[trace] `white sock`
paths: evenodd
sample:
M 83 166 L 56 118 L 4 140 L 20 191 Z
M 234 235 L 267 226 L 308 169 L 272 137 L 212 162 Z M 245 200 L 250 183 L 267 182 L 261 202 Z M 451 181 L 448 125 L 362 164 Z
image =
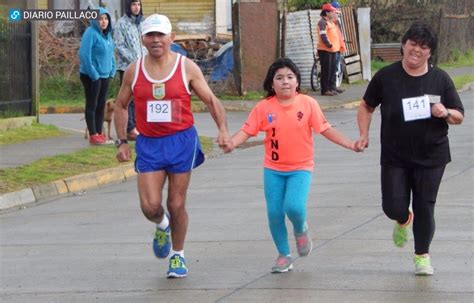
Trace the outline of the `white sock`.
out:
M 167 215 L 165 214 L 163 217 L 162 221 L 158 224 L 156 224 L 157 228 L 162 229 L 160 230 L 165 230 L 169 225 L 169 220 Z
M 180 255 L 183 259 L 184 257 L 184 250 L 178 251 L 174 251 L 172 248 L 170 255 L 171 256 L 175 255 L 176 254 Z

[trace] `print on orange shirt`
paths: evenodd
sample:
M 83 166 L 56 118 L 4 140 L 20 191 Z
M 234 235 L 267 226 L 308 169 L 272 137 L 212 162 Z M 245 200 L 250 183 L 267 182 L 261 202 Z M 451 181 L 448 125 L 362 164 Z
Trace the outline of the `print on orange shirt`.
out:
M 271 149 L 271 157 L 273 161 L 277 161 L 279 160 L 278 147 L 278 141 L 276 138 L 276 129 L 274 128 L 272 128 Z
M 304 115 L 300 110 L 297 114 L 297 120 L 300 121 L 302 120 L 300 119 L 302 119 Z
M 276 121 L 277 116 L 276 113 L 269 113 L 267 116 L 268 122 L 271 123 L 274 121 Z

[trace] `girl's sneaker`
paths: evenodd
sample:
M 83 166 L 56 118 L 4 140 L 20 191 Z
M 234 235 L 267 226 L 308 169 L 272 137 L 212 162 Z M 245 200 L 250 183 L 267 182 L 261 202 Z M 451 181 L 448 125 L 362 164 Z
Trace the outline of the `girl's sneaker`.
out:
M 279 255 L 274 266 L 272 267 L 271 272 L 274 273 L 279 273 L 288 272 L 288 271 L 293 269 L 293 261 L 291 257 L 292 256 L 287 256 Z
M 301 233 L 295 233 L 296 245 L 299 256 L 307 256 L 311 253 L 312 249 L 312 240 L 309 233 L 309 229 L 306 223 L 305 225 L 305 231 Z
M 416 255 L 416 253 L 414 257 L 415 269 L 415 275 L 425 276 L 434 274 L 434 270 L 432 266 L 431 267 L 430 257 L 428 254 L 420 255 Z

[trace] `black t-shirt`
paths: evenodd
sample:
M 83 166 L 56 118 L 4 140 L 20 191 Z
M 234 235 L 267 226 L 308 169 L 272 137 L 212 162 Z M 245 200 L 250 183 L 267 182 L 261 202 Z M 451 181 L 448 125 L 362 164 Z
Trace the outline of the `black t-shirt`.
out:
M 406 121 L 402 103 L 403 99 L 418 97 L 425 95 L 434 95 L 449 109 L 455 109 L 464 114 L 464 109 L 458 94 L 452 81 L 447 73 L 440 69 L 430 65 L 427 73 L 421 76 L 415 77 L 411 76 L 405 72 L 400 60 L 378 71 L 370 82 L 364 95 L 365 103 L 374 108 L 380 105 L 382 119 L 381 126 L 381 164 L 399 167 L 410 167 L 415 166 L 432 167 L 442 165 L 451 161 L 448 138 L 448 124 L 444 119 L 433 117 L 410 121 Z

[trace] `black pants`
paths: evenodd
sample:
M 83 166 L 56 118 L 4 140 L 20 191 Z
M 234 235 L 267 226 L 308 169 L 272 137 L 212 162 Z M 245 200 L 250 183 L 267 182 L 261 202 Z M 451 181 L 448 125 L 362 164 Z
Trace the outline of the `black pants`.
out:
M 101 134 L 103 126 L 104 120 L 104 113 L 108 91 L 109 78 L 100 78 L 96 81 L 92 81 L 87 75 L 80 73 L 80 79 L 84 86 L 86 103 L 85 106 L 85 117 L 88 130 L 90 135 Z
M 336 53 L 324 51 L 325 50 L 318 50 L 318 54 L 320 62 L 321 70 L 321 94 L 323 94 L 334 89 L 335 88 L 336 78 L 335 70 L 336 62 L 335 63 L 336 57 Z
M 131 132 L 136 126 L 135 115 L 135 107 L 134 98 L 132 97 L 128 107 L 128 114 L 127 129 L 127 133 Z M 124 71 L 118 71 L 120 78 L 120 85 L 121 85 L 123 81 L 123 77 Z
M 398 221 L 400 223 L 405 223 L 408 219 L 408 214 L 411 195 L 412 197 L 412 206 L 414 215 L 413 228 L 415 247 L 415 254 L 422 254 L 429 253 L 429 248 L 435 232 L 435 224 L 434 211 L 436 199 L 443 174 L 446 166 L 442 165 L 437 167 L 430 168 L 422 167 L 406 168 L 383 166 L 381 168 L 382 206 L 385 213 L 390 219 Z

